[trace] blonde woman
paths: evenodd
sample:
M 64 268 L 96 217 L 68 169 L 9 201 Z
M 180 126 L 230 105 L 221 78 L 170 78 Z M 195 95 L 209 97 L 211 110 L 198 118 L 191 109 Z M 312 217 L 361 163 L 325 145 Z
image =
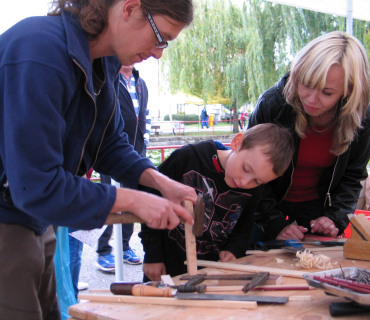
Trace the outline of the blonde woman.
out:
M 367 175 L 366 167 L 370 154 L 369 140 L 370 126 L 368 105 L 370 82 L 368 58 L 365 50 L 359 40 L 354 37 L 342 32 L 335 31 L 316 38 L 299 51 L 292 63 L 291 70 L 277 83 L 261 95 L 249 122 L 249 127 L 266 122 L 277 123 L 284 127 L 290 128 L 295 138 L 296 151 L 291 165 L 283 176 L 269 183 L 266 187 L 265 195 L 256 213 L 256 224 L 253 229 L 251 242 L 275 239 L 303 239 L 305 233 L 313 233 L 333 237 L 341 235 L 349 222 L 347 215 L 354 212 L 361 188 L 360 181 L 366 179 Z

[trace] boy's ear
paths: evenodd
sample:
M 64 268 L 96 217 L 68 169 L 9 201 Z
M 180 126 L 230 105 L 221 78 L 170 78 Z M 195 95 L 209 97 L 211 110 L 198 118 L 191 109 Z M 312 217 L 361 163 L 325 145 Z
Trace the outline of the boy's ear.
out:
M 231 142 L 230 147 L 232 151 L 239 151 L 239 150 L 242 145 L 244 138 L 244 137 L 243 133 L 237 133 L 239 134 L 235 135 Z

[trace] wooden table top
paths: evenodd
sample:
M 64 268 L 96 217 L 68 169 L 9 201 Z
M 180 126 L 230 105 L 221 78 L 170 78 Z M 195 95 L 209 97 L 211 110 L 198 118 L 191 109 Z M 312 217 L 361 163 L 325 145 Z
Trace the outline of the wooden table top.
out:
M 346 299 L 326 295 L 322 289 L 308 290 L 272 291 L 255 291 L 247 293 L 247 295 L 280 296 L 294 297 L 301 296 L 311 296 L 311 300 L 289 300 L 286 304 L 278 305 L 269 304 L 259 305 L 255 310 L 196 307 L 164 306 L 148 304 L 121 303 L 109 302 L 85 302 L 69 307 L 69 313 L 72 319 L 87 320 L 148 320 L 161 319 L 192 320 L 201 319 L 224 320 L 245 319 L 249 317 L 254 320 L 277 320 L 281 319 L 288 320 L 317 320 L 336 319 L 329 315 L 329 302 L 346 302 Z M 306 270 L 297 265 L 298 260 L 294 254 L 288 252 L 275 254 L 263 253 L 252 255 L 239 259 L 234 263 L 241 264 L 277 268 L 288 270 Z M 334 269 L 342 267 L 351 267 L 370 268 L 370 261 L 343 259 L 343 250 L 321 252 L 330 257 Z M 235 271 L 211 268 L 201 269 L 200 273 L 215 274 L 225 274 L 242 273 L 239 271 Z M 307 284 L 304 279 L 284 277 L 283 284 Z M 361 314 L 337 318 L 356 320 L 369 319 L 369 314 Z M 309 269 L 306 273 L 321 271 L 317 269 Z M 176 284 L 180 283 L 177 276 L 174 280 Z M 231 292 L 228 294 L 243 294 L 241 293 Z

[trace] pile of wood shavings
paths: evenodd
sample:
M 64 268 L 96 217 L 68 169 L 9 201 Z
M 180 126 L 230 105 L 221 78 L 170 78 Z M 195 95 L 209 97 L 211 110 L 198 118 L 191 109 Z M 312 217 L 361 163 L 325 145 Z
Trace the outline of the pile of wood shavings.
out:
M 301 266 L 306 269 L 310 269 L 315 267 L 319 269 L 325 270 L 328 269 L 333 268 L 332 264 L 330 262 L 330 257 L 321 254 L 317 255 L 312 254 L 309 249 L 305 249 L 302 253 L 302 251 L 297 251 L 296 255 L 300 260 Z

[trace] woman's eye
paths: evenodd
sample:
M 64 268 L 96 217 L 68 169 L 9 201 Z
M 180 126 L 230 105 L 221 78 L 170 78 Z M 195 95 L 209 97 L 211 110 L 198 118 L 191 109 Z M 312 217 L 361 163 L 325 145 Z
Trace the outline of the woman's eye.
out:
M 323 91 L 323 94 L 327 96 L 331 96 L 332 94 L 333 93 Z

